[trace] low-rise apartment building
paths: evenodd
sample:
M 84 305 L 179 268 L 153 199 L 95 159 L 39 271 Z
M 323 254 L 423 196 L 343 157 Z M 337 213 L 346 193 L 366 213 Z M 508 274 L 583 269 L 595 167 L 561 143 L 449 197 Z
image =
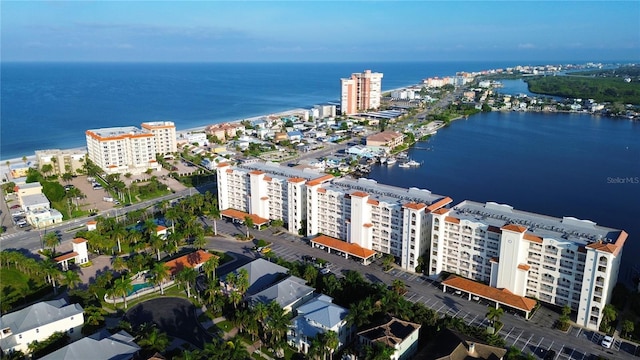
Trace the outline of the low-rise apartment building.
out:
M 451 198 L 433 194 L 427 190 L 415 188 L 406 189 L 380 184 L 373 180 L 363 179 L 337 178 L 308 169 L 300 170 L 267 163 L 257 163 L 234 166 L 224 163 L 218 165 L 218 201 L 220 210 L 233 209 L 267 219 L 283 219 L 289 232 L 297 233 L 302 229 L 308 236 L 323 234 L 369 250 L 392 255 L 399 259 L 402 268 L 415 272 L 419 257 L 427 250 L 431 237 L 431 218 L 430 213 L 451 203 Z
M 396 147 L 402 145 L 404 140 L 404 134 L 399 132 L 393 131 L 384 131 L 379 133 L 371 135 L 366 138 L 366 145 L 374 147 L 382 147 L 386 148 L 390 151 Z
M 41 171 L 44 164 L 45 165 L 51 165 L 55 174 L 62 174 L 68 172 L 76 174 L 78 170 L 82 169 L 87 153 L 84 149 L 72 149 L 68 150 L 52 149 L 46 150 L 39 150 L 35 152 L 36 160 Z
M 544 302 L 561 306 L 568 305 L 577 313 L 577 324 L 597 331 L 601 322 L 604 306 L 610 302 L 612 291 L 616 284 L 623 246 L 628 235 L 625 231 L 599 226 L 595 222 L 568 217 L 558 218 L 516 210 L 512 206 L 488 202 L 484 204 L 470 201 L 464 201 L 451 208 L 441 208 L 432 212 L 429 276 L 437 277 L 443 272 L 454 273 L 510 292 L 518 296 L 535 298 Z

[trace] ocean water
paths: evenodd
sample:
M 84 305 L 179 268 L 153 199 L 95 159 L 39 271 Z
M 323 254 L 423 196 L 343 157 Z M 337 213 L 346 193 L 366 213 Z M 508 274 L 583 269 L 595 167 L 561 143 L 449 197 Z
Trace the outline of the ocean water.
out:
M 174 64 L 156 63 L 0 63 L 0 127 L 0 160 L 32 155 L 35 150 L 41 149 L 82 147 L 86 145 L 85 134 L 86 129 L 119 126 L 139 126 L 142 122 L 160 120 L 174 121 L 179 130 L 278 112 L 300 107 L 309 108 L 316 104 L 340 99 L 340 78 L 368 69 L 383 73 L 383 91 L 414 84 L 427 77 L 453 75 L 459 71 L 476 71 L 513 66 L 519 63 L 497 62 L 403 62 L 399 63 L 203 63 Z
M 625 230 L 629 235 L 623 252 L 621 276 L 628 276 L 640 252 L 640 140 L 640 122 L 574 114 L 549 114 L 518 112 L 493 112 L 480 114 L 453 122 L 426 141 L 409 150 L 409 157 L 424 164 L 418 168 L 374 166 L 368 177 L 383 183 L 404 187 L 419 187 L 437 194 L 449 196 L 457 203 L 466 199 L 484 203 L 490 201 L 512 205 L 516 209 L 559 217 L 570 216 L 593 221 L 603 226 Z
M 519 65 L 537 65 L 545 62 L 531 64 L 499 62 L 423 62 L 419 63 L 241 64 L 209 63 L 205 64 L 19 63 L 0 63 L 0 160 L 19 158 L 40 149 L 81 147 L 86 145 L 84 131 L 93 128 L 138 125 L 145 121 L 172 120 L 180 130 L 302 107 L 339 99 L 339 78 L 368 69 L 384 73 L 383 91 L 418 83 L 425 77 L 454 75 L 457 71 L 477 71 Z M 517 113 L 488 113 L 453 122 L 419 147 L 410 151 L 410 157 L 425 163 L 418 169 L 374 167 L 370 177 L 382 182 L 405 187 L 414 186 L 452 197 L 457 202 L 467 199 L 483 202 L 492 201 L 509 204 L 518 209 L 556 216 L 573 216 L 594 221 L 601 225 L 626 230 L 630 235 L 623 254 L 623 275 L 628 275 L 640 250 L 640 184 L 629 182 L 640 175 L 640 123 L 581 115 Z M 512 81 L 499 91 L 505 93 L 529 93 L 522 81 Z

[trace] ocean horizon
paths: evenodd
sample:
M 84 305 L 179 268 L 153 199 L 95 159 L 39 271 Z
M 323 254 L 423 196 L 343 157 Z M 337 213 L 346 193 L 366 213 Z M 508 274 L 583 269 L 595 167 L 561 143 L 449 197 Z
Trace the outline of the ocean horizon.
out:
M 338 100 L 340 96 L 340 79 L 368 69 L 385 74 L 382 81 L 383 91 L 418 84 L 425 78 L 437 76 L 451 76 L 459 72 L 480 71 L 522 65 L 573 64 L 585 63 L 579 61 L 555 62 L 479 61 L 459 61 L 449 62 L 436 61 L 432 62 L 383 62 L 261 63 L 257 62 L 235 63 L 193 63 L 137 62 L 127 63 L 105 62 L 0 62 L 0 76 L 2 80 L 0 91 L 0 112 L 1 124 L 0 159 L 4 160 L 32 156 L 36 150 L 86 147 L 85 131 L 89 129 L 122 126 L 139 126 L 143 122 L 165 120 L 174 121 L 178 130 L 199 128 L 212 124 L 277 113 L 297 108 L 311 108 L 313 105 Z

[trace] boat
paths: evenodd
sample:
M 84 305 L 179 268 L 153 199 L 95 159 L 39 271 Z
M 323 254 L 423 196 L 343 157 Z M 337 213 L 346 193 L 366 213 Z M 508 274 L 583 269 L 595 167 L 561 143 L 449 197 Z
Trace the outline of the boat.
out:
M 399 167 L 404 168 L 410 168 L 411 166 L 407 163 L 402 163 L 398 165 Z
M 411 160 L 406 163 L 409 166 L 420 166 L 420 163 L 414 160 Z
M 398 161 L 394 158 L 388 158 L 387 161 L 387 166 L 391 166 L 395 164 Z
M 387 158 L 385 157 L 381 157 L 380 160 L 380 164 L 384 164 L 387 160 Z

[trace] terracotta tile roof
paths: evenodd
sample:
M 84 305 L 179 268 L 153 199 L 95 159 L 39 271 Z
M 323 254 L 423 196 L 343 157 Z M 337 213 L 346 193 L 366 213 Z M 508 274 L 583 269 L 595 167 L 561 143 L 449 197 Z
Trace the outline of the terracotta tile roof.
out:
M 217 167 L 220 168 L 228 166 L 230 166 L 230 164 L 226 162 L 222 162 L 218 164 Z
M 83 238 L 76 238 L 71 241 L 76 244 L 80 244 L 86 242 L 87 242 L 87 240 Z
M 245 212 L 239 210 L 233 209 L 225 209 L 220 212 L 221 215 L 235 219 L 244 222 L 245 217 L 249 216 L 253 221 L 254 225 L 258 225 L 259 226 L 265 224 L 269 222 L 269 220 L 261 217 L 255 214 L 249 214 Z
M 363 224 L 363 226 L 364 227 L 368 228 L 373 227 L 373 224 L 371 223 L 367 223 Z
M 476 295 L 485 298 L 490 299 L 499 303 L 528 312 L 534 309 L 536 305 L 536 301 L 532 299 L 516 295 L 505 289 L 498 289 L 479 283 L 453 275 L 441 283 L 444 285 Z
M 356 244 L 350 243 L 324 235 L 321 235 L 311 240 L 311 242 L 323 245 L 328 247 L 332 249 L 338 250 L 349 254 L 363 259 L 367 259 L 374 255 L 375 255 L 375 251 L 364 248 Z
M 77 252 L 68 252 L 70 253 L 63 254 L 55 258 L 54 257 L 54 261 L 59 262 L 57 263 L 74 258 L 79 255 Z
M 270 198 L 268 196 L 264 196 L 259 199 L 263 200 L 267 200 Z
M 418 211 L 423 209 L 428 206 L 427 205 L 423 203 L 410 202 L 403 204 L 403 207 L 408 208 L 414 210 L 418 210 Z
M 540 237 L 529 233 L 525 233 L 523 236 L 523 239 L 533 242 L 538 243 L 543 243 L 543 239 Z
M 328 174 L 317 178 L 313 179 L 307 182 L 307 185 L 310 186 L 314 186 L 322 183 L 329 180 L 333 179 L 335 177 L 332 175 Z
M 304 178 L 298 177 L 292 177 L 288 179 L 288 182 L 295 183 L 305 182 L 306 180 Z
M 167 227 L 160 225 L 159 224 L 156 228 L 156 231 L 157 233 L 163 231 L 167 230 Z
M 228 169 L 227 168 L 226 173 L 233 173 L 233 169 Z
M 502 230 L 506 230 L 523 233 L 526 232 L 527 228 L 523 226 L 512 224 L 508 224 L 510 225 L 506 225 L 501 228 Z
M 587 251 L 585 247 L 583 246 L 579 246 L 578 248 L 578 252 L 582 253 L 586 253 Z
M 324 188 L 318 188 L 317 191 L 319 193 L 326 193 L 327 190 Z
M 399 137 L 403 136 L 403 134 L 399 132 L 391 131 L 385 131 L 375 134 L 371 135 L 367 137 L 367 141 L 387 142 L 395 139 Z
M 517 268 L 521 270 L 528 271 L 530 269 L 530 265 L 524 264 L 519 264 Z
M 447 213 L 451 210 L 446 208 L 445 208 L 442 208 L 432 211 L 433 215 L 434 214 L 442 215 Z
M 492 262 L 499 263 L 499 257 L 493 257 L 489 260 Z
M 170 275 L 175 275 L 183 269 L 187 267 L 191 268 L 195 268 L 202 264 L 211 258 L 217 256 L 202 250 L 198 250 L 198 251 L 182 256 L 167 262 L 165 264 L 169 269 Z
M 250 172 L 249 173 L 249 174 L 256 175 L 260 175 L 265 174 L 265 172 L 258 170 L 254 170 Z
M 89 225 L 93 225 L 97 224 L 97 221 L 91 220 L 92 221 L 88 221 L 87 224 Z
M 264 176 L 263 180 L 267 181 L 268 182 L 272 180 L 272 177 L 266 176 Z
M 379 201 L 374 199 L 368 199 L 367 203 L 373 205 L 377 206 L 379 205 Z
M 427 205 L 427 210 L 429 210 L 431 212 L 438 209 L 443 207 L 452 202 L 454 201 L 449 197 L 445 197 L 445 198 L 439 200 L 428 206 Z
M 351 196 L 355 197 L 359 197 L 361 198 L 369 196 L 370 195 L 366 193 L 361 191 L 356 191 L 352 193 L 351 192 Z
M 499 228 L 495 226 L 489 225 L 487 231 L 489 231 L 495 233 L 501 234 L 502 232 L 503 231 Z
M 458 224 L 460 223 L 460 219 L 454 217 L 448 216 L 445 219 L 445 221 L 452 223 Z
M 617 256 L 629 235 L 626 231 L 621 231 L 620 234 L 614 243 L 609 243 L 597 242 L 590 244 L 585 247 L 596 250 L 598 251 L 607 252 Z

